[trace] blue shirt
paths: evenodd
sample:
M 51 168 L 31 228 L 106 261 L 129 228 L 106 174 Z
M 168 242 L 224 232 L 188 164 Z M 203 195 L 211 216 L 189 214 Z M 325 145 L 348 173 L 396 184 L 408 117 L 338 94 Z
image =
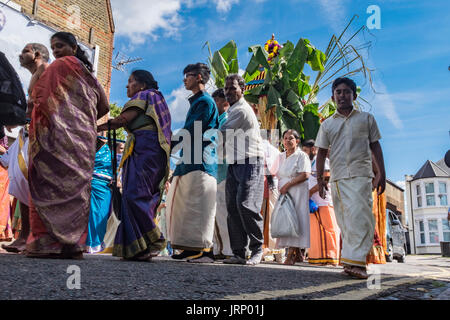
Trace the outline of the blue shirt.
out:
M 217 175 L 217 183 L 219 184 L 225 180 L 226 180 L 227 176 L 228 166 L 227 164 L 218 164 Z M 228 118 L 228 114 L 226 111 L 219 116 L 219 130 L 227 120 Z
M 190 141 L 184 141 L 187 137 L 182 137 L 179 142 L 172 141 L 172 149 L 182 142 L 181 159 L 174 172 L 174 176 L 182 176 L 194 171 L 202 171 L 216 178 L 217 168 L 216 151 L 213 142 L 209 139 L 203 139 L 206 137 L 205 132 L 212 129 L 218 129 L 219 125 L 218 118 L 218 109 L 212 97 L 206 92 L 200 92 L 189 99 L 190 106 L 183 129 L 189 133 L 191 138 Z M 196 136 L 194 131 L 195 127 L 195 122 L 201 123 L 201 133 Z M 184 159 L 184 155 L 189 156 L 185 149 L 187 147 L 190 151 L 190 158 Z M 211 136 L 211 133 L 206 136 Z M 185 163 L 184 160 L 190 163 Z

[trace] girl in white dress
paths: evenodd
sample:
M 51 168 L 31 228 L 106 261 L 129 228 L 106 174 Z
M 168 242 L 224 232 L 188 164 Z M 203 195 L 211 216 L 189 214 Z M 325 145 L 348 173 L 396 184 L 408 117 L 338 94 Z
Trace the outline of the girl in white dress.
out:
M 277 174 L 279 181 L 279 186 L 280 194 L 284 194 L 289 193 L 294 203 L 298 219 L 300 233 L 300 237 L 295 237 L 277 238 L 277 248 L 289 248 L 288 255 L 285 264 L 292 265 L 296 262 L 303 262 L 305 249 L 310 247 L 310 229 L 309 196 L 308 179 L 311 173 L 311 163 L 308 155 L 299 148 L 300 140 L 299 134 L 294 130 L 288 130 L 283 135 L 283 142 L 286 151 L 279 156 L 279 168 Z

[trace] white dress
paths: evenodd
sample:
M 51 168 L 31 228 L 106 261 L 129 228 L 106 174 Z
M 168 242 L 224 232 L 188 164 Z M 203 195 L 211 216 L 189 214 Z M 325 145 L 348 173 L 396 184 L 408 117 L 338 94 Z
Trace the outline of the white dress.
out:
M 277 247 L 281 249 L 289 247 L 306 248 L 310 248 L 310 234 L 309 191 L 308 182 L 307 180 L 302 183 L 291 187 L 288 192 L 291 195 L 296 211 L 300 228 L 300 237 L 295 237 L 277 238 Z M 302 173 L 311 173 L 311 163 L 308 155 L 299 149 L 287 159 L 286 157 L 286 153 L 282 153 L 279 157 L 279 168 L 277 174 L 279 181 L 279 190 L 290 181 Z

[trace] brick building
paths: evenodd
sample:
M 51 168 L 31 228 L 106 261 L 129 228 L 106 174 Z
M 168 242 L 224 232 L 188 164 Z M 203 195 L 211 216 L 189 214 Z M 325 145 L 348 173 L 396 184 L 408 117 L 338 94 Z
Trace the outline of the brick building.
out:
M 385 194 L 387 203 L 386 208 L 390 210 L 398 216 L 401 221 L 403 225 L 406 225 L 405 204 L 405 190 L 393 182 L 387 179 L 386 190 Z
M 18 9 L 32 21 L 36 21 L 57 31 L 64 31 L 73 33 L 84 46 L 92 49 L 95 57 L 94 66 L 97 65 L 96 74 L 99 81 L 104 87 L 109 96 L 111 81 L 111 70 L 115 28 L 111 8 L 110 0 L 14 0 L 6 2 L 8 6 L 14 6 Z

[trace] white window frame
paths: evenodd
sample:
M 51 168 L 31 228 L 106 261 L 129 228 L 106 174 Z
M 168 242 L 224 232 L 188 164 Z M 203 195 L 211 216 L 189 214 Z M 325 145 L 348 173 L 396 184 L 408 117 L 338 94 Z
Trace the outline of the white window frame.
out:
M 450 226 L 450 222 L 446 219 L 448 218 L 443 218 L 441 219 L 442 227 L 442 241 L 446 241 L 446 240 L 445 239 L 445 234 L 449 233 L 449 240 L 447 240 L 448 241 L 450 241 L 450 228 L 448 230 L 444 230 L 444 225 L 448 225 Z
M 435 207 L 436 205 L 436 190 L 435 186 L 434 181 L 432 182 L 426 182 L 425 185 L 425 199 L 427 207 Z M 427 193 L 427 185 L 432 185 L 433 187 L 433 193 Z M 431 197 L 431 195 L 434 202 L 434 204 L 429 204 L 428 201 L 428 197 Z
M 427 231 L 428 237 L 428 243 L 431 245 L 435 245 L 440 243 L 440 238 L 441 240 L 439 226 L 440 222 L 438 218 L 431 218 L 427 220 L 428 228 L 428 233 Z M 435 234 L 433 233 L 437 234 L 438 239 L 437 242 L 432 242 L 431 240 L 431 236 L 432 233 Z M 431 230 L 430 227 L 430 221 L 436 221 L 436 228 L 435 230 Z
M 416 192 L 417 206 L 418 208 L 422 208 L 423 207 L 422 198 L 421 186 L 419 182 L 417 185 L 416 183 Z
M 426 245 L 427 243 L 426 233 L 425 220 L 418 220 L 418 231 L 419 229 L 418 238 L 418 242 L 422 245 Z M 421 223 L 423 226 L 423 231 L 420 229 Z M 425 241 L 422 241 L 422 234 L 423 236 L 423 240 Z
M 442 206 L 448 206 L 448 192 L 447 183 L 444 181 L 438 181 L 438 191 L 439 205 Z M 441 185 L 444 185 L 445 187 L 445 191 L 443 192 L 441 192 Z M 445 203 L 443 203 L 442 199 L 445 199 Z

